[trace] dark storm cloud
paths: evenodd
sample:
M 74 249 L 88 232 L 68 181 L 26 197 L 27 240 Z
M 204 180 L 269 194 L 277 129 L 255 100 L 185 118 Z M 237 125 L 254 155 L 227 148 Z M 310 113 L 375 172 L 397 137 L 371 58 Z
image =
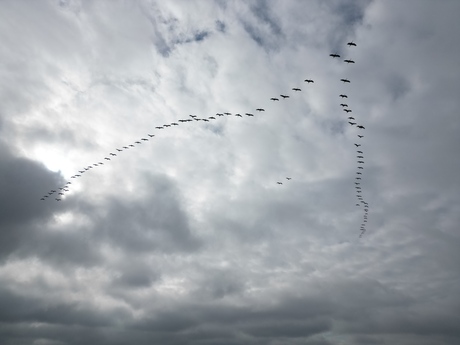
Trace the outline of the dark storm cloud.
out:
M 40 200 L 43 195 L 53 187 L 62 183 L 63 180 L 60 174 L 48 171 L 42 164 L 22 157 L 15 156 L 5 144 L 0 143 L 0 253 L 0 257 L 3 259 L 16 250 L 23 242 L 27 242 L 31 237 L 35 237 L 33 225 L 42 224 L 53 214 L 54 205 Z

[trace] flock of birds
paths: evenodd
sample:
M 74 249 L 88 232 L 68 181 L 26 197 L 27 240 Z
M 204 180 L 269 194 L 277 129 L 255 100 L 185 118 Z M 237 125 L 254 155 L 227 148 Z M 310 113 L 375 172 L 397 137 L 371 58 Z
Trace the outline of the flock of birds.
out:
M 362 187 L 361 183 L 363 178 L 364 163 L 364 152 L 362 148 L 362 139 L 365 136 L 361 134 L 357 134 L 358 142 L 354 144 L 356 150 L 357 166 L 355 180 L 355 185 L 357 202 L 356 207 L 363 207 L 363 217 L 360 229 L 360 239 L 366 231 L 366 223 L 368 222 L 369 206 L 362 193 Z M 356 115 L 351 116 L 352 111 L 348 104 L 348 94 L 341 94 L 338 96 L 342 99 L 341 108 L 348 116 L 347 120 L 349 125 L 354 126 L 358 129 L 363 130 L 366 128 L 357 122 Z M 342 78 L 341 80 L 344 84 L 351 83 L 349 79 Z M 340 58 L 340 55 L 334 53 L 329 55 L 333 58 Z M 352 42 L 348 42 L 347 45 L 351 47 L 356 47 L 356 43 Z M 356 62 L 350 59 L 343 60 L 348 64 Z
M 364 154 L 361 148 L 362 143 L 354 143 L 357 149 L 357 168 L 355 180 L 355 185 L 357 201 L 356 206 L 363 206 L 364 210 L 363 221 L 360 228 L 360 238 L 366 231 L 366 225 L 368 218 L 368 213 L 369 205 L 363 197 L 361 183 L 363 175 Z M 77 179 L 82 177 L 92 169 L 99 167 L 109 162 L 117 157 L 122 152 L 133 149 L 137 146 L 150 141 L 156 135 L 148 132 L 147 135 L 133 142 L 117 148 L 111 152 L 101 160 L 80 169 L 71 176 L 71 179 Z M 182 119 L 155 127 L 155 130 L 162 130 L 190 122 L 208 122 L 216 120 L 219 117 L 229 116 L 240 117 L 255 117 L 254 113 L 239 113 L 223 112 L 207 117 L 201 117 L 191 114 L 188 118 Z M 40 198 L 41 201 L 50 200 L 62 201 L 64 197 L 70 190 L 73 181 L 68 181 L 62 186 L 51 190 Z M 358 124 L 354 116 L 348 116 L 348 123 L 358 129 L 365 129 L 363 125 Z M 339 104 L 347 115 L 353 111 L 346 102 Z M 273 97 L 269 99 L 275 102 L 280 101 L 280 98 L 284 100 L 290 98 L 290 95 L 282 94 L 278 97 Z M 340 94 L 339 97 L 343 100 L 348 99 L 347 94 Z M 339 80 L 345 84 L 351 81 L 347 79 L 343 78 Z M 315 82 L 311 79 L 305 79 L 304 82 L 308 84 Z M 301 88 L 296 87 L 291 89 L 295 92 L 301 92 Z M 340 54 L 329 54 L 333 58 L 340 58 Z M 345 58 L 344 62 L 348 64 L 356 62 Z M 256 108 L 256 112 L 264 112 L 265 108 Z M 348 46 L 356 46 L 355 42 L 348 42 Z M 357 138 L 362 139 L 364 135 L 358 134 Z M 283 181 L 277 181 L 277 185 L 282 185 Z M 287 182 L 291 180 L 291 177 L 286 177 Z

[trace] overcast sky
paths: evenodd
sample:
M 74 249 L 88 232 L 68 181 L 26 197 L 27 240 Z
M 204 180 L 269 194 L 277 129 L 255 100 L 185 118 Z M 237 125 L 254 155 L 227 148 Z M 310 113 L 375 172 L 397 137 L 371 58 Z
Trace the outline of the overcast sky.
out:
M 313 1 L 148 1 L 9 0 L 0 2 L 0 343 L 6 345 L 155 344 L 174 345 L 305 344 L 309 345 L 460 344 L 460 36 L 460 1 Z

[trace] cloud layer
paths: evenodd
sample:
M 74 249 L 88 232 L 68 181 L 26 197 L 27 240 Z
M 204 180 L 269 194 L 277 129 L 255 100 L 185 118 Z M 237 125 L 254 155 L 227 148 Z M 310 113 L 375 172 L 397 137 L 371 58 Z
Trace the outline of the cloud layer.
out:
M 5 1 L 0 5 L 1 66 L 0 77 L 0 344 L 323 344 L 457 344 L 460 340 L 459 264 L 460 184 L 458 97 L 460 89 L 458 3 L 375 1 L 250 1 L 246 2 L 150 1 L 131 2 L 52 0 L 37 2 Z M 363 151 L 362 179 L 356 181 L 357 173 L 357 150 Z M 347 117 L 352 115 L 365 130 L 349 125 Z M 357 197 L 357 192 L 369 205 L 367 213 Z M 346 102 L 352 113 L 345 113 L 339 103 Z M 362 223 L 366 231 L 359 239 Z

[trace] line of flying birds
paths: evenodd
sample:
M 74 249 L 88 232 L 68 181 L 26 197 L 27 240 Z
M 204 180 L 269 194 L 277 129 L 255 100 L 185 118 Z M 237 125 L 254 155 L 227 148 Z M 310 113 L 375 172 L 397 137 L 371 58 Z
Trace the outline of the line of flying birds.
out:
M 361 181 L 362 181 L 364 166 L 363 168 L 364 160 L 364 153 L 361 148 L 362 144 L 360 143 L 353 143 L 356 147 L 357 159 L 357 168 L 355 180 L 355 185 L 357 201 L 356 206 L 363 206 L 364 208 L 363 220 L 360 227 L 360 233 L 359 237 L 362 237 L 366 230 L 366 223 L 368 222 L 369 206 L 368 202 L 364 198 L 362 194 L 362 190 Z M 363 125 L 358 124 L 356 118 L 352 116 L 348 116 L 348 122 L 351 126 L 355 126 L 359 129 L 366 129 Z M 347 115 L 352 112 L 347 103 L 341 103 L 340 106 L 342 107 L 343 111 L 347 113 Z M 333 53 L 329 55 L 333 58 L 340 58 L 340 54 Z M 339 97 L 343 99 L 348 99 L 348 96 L 345 94 L 340 94 Z M 343 78 L 339 80 L 345 83 L 350 83 L 349 79 Z M 354 63 L 356 62 L 350 59 L 345 59 L 344 62 L 349 63 Z M 352 42 L 348 42 L 347 45 L 350 46 L 356 46 L 356 43 Z M 362 139 L 364 136 L 360 134 L 357 134 L 358 139 Z
M 136 147 L 136 146 L 148 141 L 155 136 L 155 134 L 147 133 L 146 137 L 143 137 L 129 144 L 115 149 L 102 159 L 79 170 L 75 174 L 71 176 L 71 180 L 79 178 L 92 169 L 104 165 L 104 161 L 107 163 L 119 155 L 119 153 Z M 355 185 L 358 202 L 356 206 L 364 205 L 364 218 L 360 228 L 361 232 L 360 237 L 366 232 L 365 223 L 367 222 L 369 205 L 364 199 L 362 195 L 361 184 L 364 159 L 363 151 L 359 149 L 362 144 L 355 143 L 358 155 L 357 168 Z M 189 118 L 181 119 L 170 123 L 155 127 L 155 130 L 163 130 L 167 128 L 178 126 L 182 123 L 195 122 L 209 122 L 217 119 L 217 117 L 231 116 L 240 117 L 254 117 L 254 113 L 239 113 L 224 112 L 206 117 L 199 117 L 190 113 Z M 52 199 L 53 193 L 55 201 L 62 201 L 66 193 L 70 191 L 70 186 L 73 181 L 67 181 L 64 185 L 58 188 L 58 190 L 52 189 L 40 198 L 40 200 Z M 355 126 L 359 129 L 365 129 L 364 126 L 357 124 L 355 117 L 348 115 L 348 122 L 351 126 Z M 346 103 L 339 104 L 347 114 L 353 112 Z M 305 79 L 304 82 L 308 84 L 314 83 L 313 79 Z M 281 99 L 287 99 L 291 96 L 284 94 L 280 94 Z M 291 89 L 295 92 L 302 92 L 301 88 L 295 87 Z M 343 62 L 350 63 L 355 63 L 355 61 L 346 58 Z M 271 97 L 270 101 L 280 101 L 279 97 Z M 339 80 L 345 83 L 350 83 L 350 80 L 343 78 Z M 349 98 L 345 93 L 338 96 L 343 99 Z M 265 112 L 265 108 L 256 108 L 255 110 L 259 112 Z M 347 46 L 356 46 L 355 42 L 348 42 Z M 334 58 L 339 58 L 340 54 L 329 54 Z M 283 181 L 277 181 L 277 185 L 282 185 Z M 286 177 L 287 182 L 293 179 L 290 177 Z M 365 136 L 357 134 L 360 139 Z

